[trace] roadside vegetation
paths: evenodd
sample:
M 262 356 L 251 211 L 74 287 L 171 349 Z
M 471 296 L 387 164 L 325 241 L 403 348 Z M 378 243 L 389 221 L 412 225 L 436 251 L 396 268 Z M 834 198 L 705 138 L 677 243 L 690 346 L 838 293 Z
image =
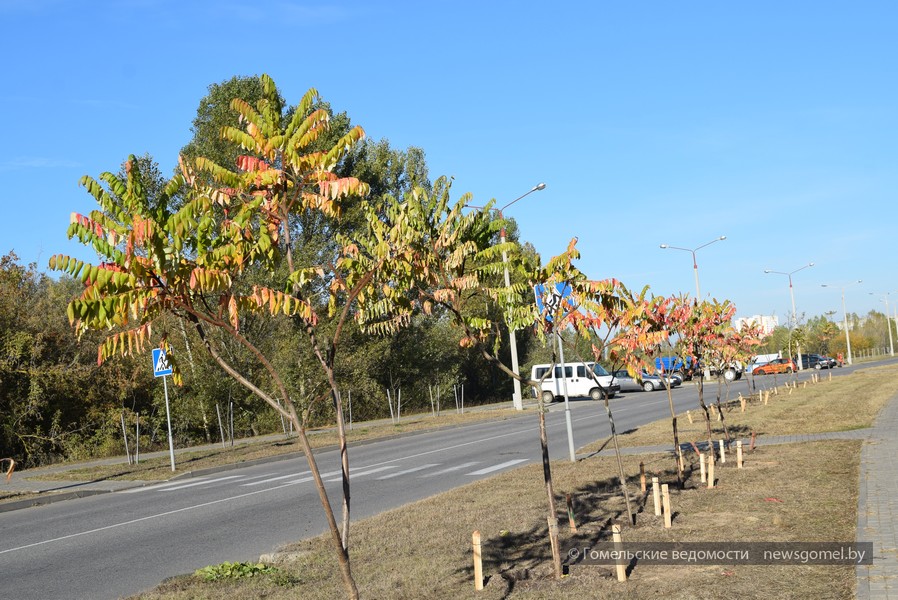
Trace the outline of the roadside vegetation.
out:
M 624 597 L 633 599 L 752 597 L 800 597 L 852 598 L 856 572 L 850 566 L 743 566 L 725 565 L 663 566 L 633 565 L 624 584 L 615 580 L 613 566 L 570 564 L 562 580 L 554 579 L 551 553 L 546 542 L 545 499 L 537 465 L 527 466 L 359 522 L 355 525 L 354 572 L 366 598 L 519 598 Z M 835 440 L 775 445 L 765 444 L 762 434 L 754 451 L 745 446 L 745 469 L 737 469 L 732 447 L 726 464 L 716 464 L 716 488 L 700 483 L 698 457 L 687 451 L 684 489 L 676 488 L 677 473 L 668 454 L 644 454 L 622 458 L 637 509 L 635 527 L 626 524 L 626 508 L 619 492 L 618 467 L 613 457 L 591 454 L 573 464 L 562 461 L 552 463 L 561 527 L 559 538 L 562 550 L 609 539 L 611 524 L 620 524 L 624 541 L 686 542 L 833 541 L 856 539 L 857 479 L 861 441 Z M 879 367 L 794 389 L 770 397 L 766 406 L 756 396 L 743 413 L 738 402 L 727 417 L 733 430 L 750 423 L 752 428 L 773 435 L 849 430 L 869 426 L 886 400 L 898 392 L 898 367 Z M 189 598 L 331 598 L 340 596 L 340 578 L 325 566 L 329 555 L 326 537 L 296 543 L 266 557 L 278 575 L 207 582 L 201 574 L 179 576 L 136 598 L 143 600 L 177 600 Z M 671 485 L 673 520 L 669 530 L 654 513 L 651 493 L 640 493 L 640 462 L 648 475 Z M 637 436 L 643 445 L 669 444 L 670 422 L 662 419 L 620 437 Z M 476 529 L 482 533 L 486 586 L 482 592 L 474 592 L 471 535 Z M 570 533 L 564 508 L 567 493 L 572 497 L 577 533 Z

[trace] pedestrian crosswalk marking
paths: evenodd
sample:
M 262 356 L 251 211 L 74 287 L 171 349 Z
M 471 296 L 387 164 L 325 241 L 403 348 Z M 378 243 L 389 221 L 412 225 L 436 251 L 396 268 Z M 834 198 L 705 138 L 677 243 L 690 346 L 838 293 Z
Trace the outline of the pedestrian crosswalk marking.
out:
M 350 479 L 354 480 L 355 478 L 383 471 L 396 468 L 394 464 L 389 466 L 386 466 L 372 469 L 362 470 L 356 472 L 350 471 Z M 341 476 L 334 478 L 326 480 L 328 482 L 342 481 L 342 471 Z
M 430 473 L 425 474 L 420 476 L 422 478 L 432 477 L 464 469 L 479 464 L 479 461 L 472 461 L 446 468 Z
M 209 480 L 198 481 L 186 484 L 166 488 L 164 491 L 173 491 L 187 488 L 201 485 L 205 485 L 219 482 L 233 479 L 237 479 L 242 476 L 227 476 L 220 478 Z
M 509 461 L 496 465 L 468 473 L 468 475 L 476 476 L 477 475 L 482 475 L 499 470 L 524 462 L 526 462 L 526 459 L 517 459 Z
M 426 464 L 420 466 L 408 469 L 398 472 L 383 476 L 378 478 L 378 480 L 383 480 L 392 478 L 434 467 L 440 464 Z

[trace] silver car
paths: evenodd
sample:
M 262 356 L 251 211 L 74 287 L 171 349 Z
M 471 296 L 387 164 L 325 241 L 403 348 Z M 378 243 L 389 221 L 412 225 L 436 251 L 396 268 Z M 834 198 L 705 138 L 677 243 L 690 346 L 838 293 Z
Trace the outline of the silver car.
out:
M 638 380 L 633 377 L 625 370 L 617 370 L 612 373 L 614 379 L 614 383 L 620 385 L 620 391 L 652 391 L 665 389 L 666 385 L 662 378 L 645 372 L 641 373 Z M 667 380 L 671 388 L 679 386 L 681 382 L 678 378 L 669 377 Z

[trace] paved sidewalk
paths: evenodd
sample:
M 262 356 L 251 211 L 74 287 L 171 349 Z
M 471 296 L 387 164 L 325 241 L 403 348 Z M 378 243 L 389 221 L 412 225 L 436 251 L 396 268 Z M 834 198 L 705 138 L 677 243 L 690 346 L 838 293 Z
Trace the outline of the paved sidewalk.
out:
M 870 439 L 862 448 L 859 482 L 858 529 L 857 540 L 873 543 L 873 565 L 857 567 L 857 600 L 898 600 L 898 395 L 883 410 L 875 422 Z

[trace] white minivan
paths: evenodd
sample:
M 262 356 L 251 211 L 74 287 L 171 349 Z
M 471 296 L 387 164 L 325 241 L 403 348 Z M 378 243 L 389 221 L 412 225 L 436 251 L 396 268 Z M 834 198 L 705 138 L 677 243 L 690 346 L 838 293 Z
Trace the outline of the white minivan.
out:
M 569 363 L 564 366 L 564 376 L 562 376 L 562 367 L 557 365 L 550 371 L 552 364 L 537 364 L 532 367 L 531 380 L 538 381 L 545 375 L 541 385 L 541 393 L 544 402 L 551 402 L 555 400 L 564 398 L 564 381 L 567 381 L 567 392 L 569 397 L 589 397 L 594 400 L 602 399 L 606 389 L 609 398 L 613 398 L 620 388 L 614 381 L 613 377 L 599 364 L 591 362 L 587 363 Z M 588 369 L 595 373 L 595 379 L 590 375 Z

